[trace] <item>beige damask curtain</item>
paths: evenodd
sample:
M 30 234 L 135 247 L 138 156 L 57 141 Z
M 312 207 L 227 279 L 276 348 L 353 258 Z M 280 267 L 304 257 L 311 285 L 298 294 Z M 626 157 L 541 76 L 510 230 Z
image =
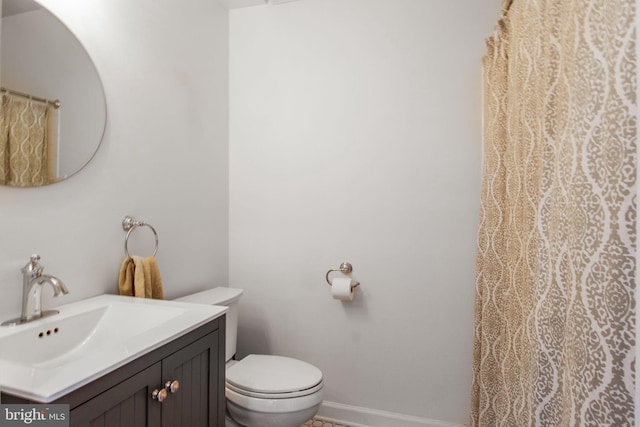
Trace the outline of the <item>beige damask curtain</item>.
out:
M 7 94 L 2 96 L 2 101 L 0 109 L 0 183 L 14 186 L 25 187 L 42 185 L 48 183 L 47 146 L 47 105 Z
M 473 426 L 634 426 L 635 349 L 636 161 L 636 57 L 635 0 L 516 0 L 507 3 L 484 59 L 485 83 L 484 169 L 477 265 L 471 422 Z

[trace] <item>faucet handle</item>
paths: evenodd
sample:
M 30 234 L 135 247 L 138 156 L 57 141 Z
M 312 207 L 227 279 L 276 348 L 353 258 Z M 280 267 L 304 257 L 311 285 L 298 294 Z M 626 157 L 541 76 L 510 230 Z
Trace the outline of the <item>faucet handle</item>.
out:
M 44 269 L 38 262 L 41 258 L 39 254 L 33 254 L 30 258 L 30 262 L 23 268 L 23 272 L 27 274 L 32 278 L 39 277 Z

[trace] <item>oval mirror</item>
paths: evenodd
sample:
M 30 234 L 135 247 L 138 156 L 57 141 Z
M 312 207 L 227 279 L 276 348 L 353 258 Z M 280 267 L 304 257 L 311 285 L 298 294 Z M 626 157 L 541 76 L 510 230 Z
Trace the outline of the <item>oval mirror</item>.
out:
M 106 118 L 106 103 L 102 83 L 95 67 L 87 52 L 74 35 L 52 14 L 33 0 L 1 0 L 2 4 L 2 20 L 0 30 L 0 149 L 0 184 L 19 187 L 32 187 L 50 184 L 63 180 L 78 172 L 89 162 L 98 149 L 104 133 Z

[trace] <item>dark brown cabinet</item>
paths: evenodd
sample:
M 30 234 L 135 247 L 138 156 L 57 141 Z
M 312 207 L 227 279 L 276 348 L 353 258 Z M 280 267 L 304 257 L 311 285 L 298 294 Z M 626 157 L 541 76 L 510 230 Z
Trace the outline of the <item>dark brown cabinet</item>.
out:
M 158 386 L 161 373 L 161 363 L 158 362 L 130 378 L 102 393 L 85 403 L 71 410 L 70 415 L 70 425 L 77 426 L 129 426 L 133 427 L 156 426 L 161 425 L 161 404 L 151 401 L 150 396 L 154 387 Z
M 225 316 L 222 316 L 98 379 L 52 403 L 68 403 L 70 407 L 70 426 L 108 427 L 121 426 L 133 427 L 152 426 L 172 427 L 177 426 L 208 427 L 224 426 L 224 408 Z M 17 403 L 26 401 L 3 394 L 2 403 Z M 164 390 L 166 396 L 161 403 L 152 397 L 155 391 Z M 172 383 L 174 391 L 169 390 Z

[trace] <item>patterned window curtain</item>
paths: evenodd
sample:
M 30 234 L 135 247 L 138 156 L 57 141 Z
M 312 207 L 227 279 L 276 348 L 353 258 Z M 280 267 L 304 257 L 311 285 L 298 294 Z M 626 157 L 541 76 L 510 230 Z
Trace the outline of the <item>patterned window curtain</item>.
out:
M 634 426 L 635 358 L 636 154 L 636 56 L 635 0 L 514 0 L 506 6 L 484 58 L 485 88 L 484 168 L 477 264 L 471 419 L 472 426 Z
M 0 184 L 22 187 L 28 187 L 42 185 L 48 183 L 47 138 L 47 118 L 48 106 L 41 103 L 8 95 L 3 95 L 0 111 Z

